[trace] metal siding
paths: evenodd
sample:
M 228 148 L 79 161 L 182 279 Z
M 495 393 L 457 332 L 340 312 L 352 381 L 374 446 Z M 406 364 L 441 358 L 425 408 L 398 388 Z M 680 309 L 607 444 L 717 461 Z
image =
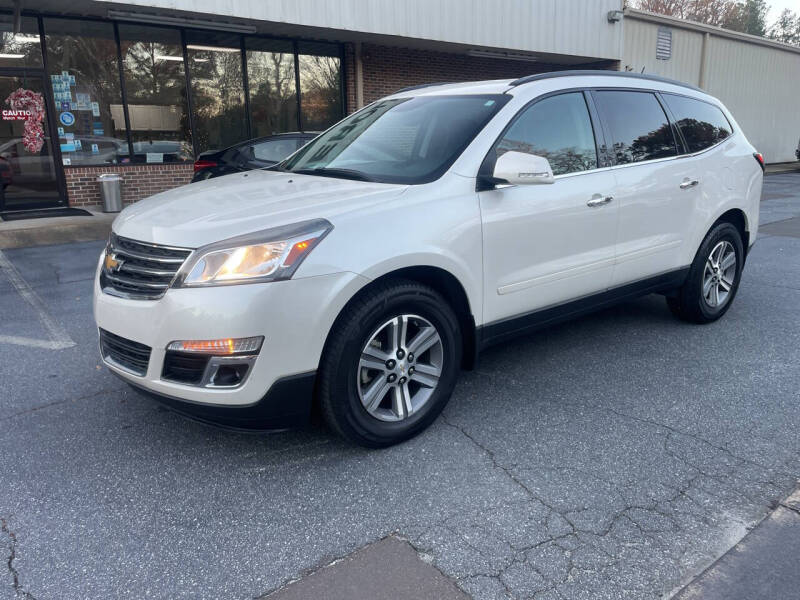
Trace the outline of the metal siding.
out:
M 541 52 L 618 60 L 623 28 L 620 23 L 608 24 L 606 17 L 608 11 L 622 9 L 622 0 L 491 0 L 336 0 L 147 0 L 128 0 L 108 5 L 122 9 L 135 6 L 186 11 L 201 17 L 205 14 L 310 26 L 321 28 L 397 36 L 522 51 Z
M 792 161 L 800 136 L 800 111 L 797 107 L 800 96 L 800 53 L 760 45 L 744 40 L 726 38 L 710 33 L 707 51 L 707 66 L 704 89 L 722 101 L 731 112 L 750 142 L 761 152 L 769 163 Z M 672 26 L 673 38 L 672 59 L 665 61 L 655 59 L 658 24 L 627 16 L 625 23 L 623 66 L 639 73 L 644 66 L 645 71 L 699 86 L 703 33 Z
M 703 34 L 672 27 L 672 52 L 670 60 L 657 60 L 656 49 L 659 25 L 626 17 L 625 22 L 623 68 L 629 68 L 633 71 L 660 75 L 695 85 L 699 85 L 700 61 Z
M 781 162 L 795 160 L 794 152 L 797 147 L 800 134 L 800 54 L 749 44 L 712 36 L 709 45 L 709 69 L 706 77 L 707 91 L 724 102 L 752 144 L 764 155 L 767 162 Z

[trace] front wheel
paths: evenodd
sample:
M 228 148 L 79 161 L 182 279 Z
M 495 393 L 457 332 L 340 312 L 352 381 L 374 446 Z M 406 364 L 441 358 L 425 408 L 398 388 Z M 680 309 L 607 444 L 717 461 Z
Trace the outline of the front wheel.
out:
M 349 440 L 367 447 L 385 447 L 412 437 L 432 423 L 447 403 L 454 387 L 461 361 L 461 335 L 458 320 L 446 300 L 433 289 L 412 281 L 394 281 L 368 291 L 347 308 L 332 330 L 322 358 L 319 385 L 320 400 L 324 416 L 333 429 Z
M 744 261 L 743 242 L 738 229 L 730 223 L 724 222 L 712 228 L 703 241 L 690 268 L 686 281 L 674 296 L 667 296 L 667 302 L 670 310 L 681 319 L 695 323 L 707 323 L 715 321 L 727 312 L 738 290 Z

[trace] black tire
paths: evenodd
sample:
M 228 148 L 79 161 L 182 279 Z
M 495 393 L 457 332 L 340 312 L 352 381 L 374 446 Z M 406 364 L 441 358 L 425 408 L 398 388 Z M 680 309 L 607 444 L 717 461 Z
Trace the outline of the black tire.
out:
M 724 315 L 730 307 L 738 290 L 744 261 L 743 241 L 738 229 L 733 224 L 722 222 L 714 226 L 702 242 L 691 266 L 685 283 L 676 293 L 667 297 L 667 303 L 670 310 L 676 317 L 691 323 L 703 324 L 715 321 Z M 706 263 L 710 254 L 721 242 L 728 242 L 733 248 L 736 257 L 735 274 L 732 286 L 724 302 L 718 306 L 712 306 L 706 299 L 703 293 L 703 286 Z
M 395 280 L 380 284 L 365 292 L 348 306 L 337 320 L 328 338 L 321 361 L 318 391 L 321 408 L 325 420 L 338 434 L 359 445 L 375 448 L 390 446 L 415 436 L 431 424 L 441 412 L 449 400 L 460 368 L 462 349 L 461 333 L 458 319 L 446 300 L 432 288 L 407 280 Z M 429 397 L 419 409 L 403 420 L 392 422 L 383 421 L 370 414 L 362 403 L 358 389 L 360 373 L 358 366 L 362 351 L 376 329 L 391 319 L 404 314 L 418 315 L 435 327 L 441 341 L 442 363 L 439 380 Z

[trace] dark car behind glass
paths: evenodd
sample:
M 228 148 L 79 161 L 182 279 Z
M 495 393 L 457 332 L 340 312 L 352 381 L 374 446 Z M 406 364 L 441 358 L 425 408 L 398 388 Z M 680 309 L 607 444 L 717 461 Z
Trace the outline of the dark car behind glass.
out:
M 239 143 L 223 150 L 205 152 L 200 154 L 194 164 L 194 174 L 192 182 L 198 181 L 242 171 L 268 167 L 278 163 L 317 136 L 318 132 L 294 132 L 258 138 Z

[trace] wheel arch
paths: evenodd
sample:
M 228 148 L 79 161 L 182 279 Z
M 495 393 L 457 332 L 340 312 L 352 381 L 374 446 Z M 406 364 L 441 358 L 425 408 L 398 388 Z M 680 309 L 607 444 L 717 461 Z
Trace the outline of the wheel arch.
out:
M 736 208 L 728 210 L 719 216 L 709 230 L 719 223 L 726 222 L 735 226 L 739 232 L 743 243 L 743 250 L 746 258 L 749 248 L 749 244 L 750 236 L 748 219 L 746 214 L 742 209 Z
M 476 326 L 474 316 L 466 290 L 458 278 L 449 271 L 441 267 L 428 265 L 417 265 L 398 268 L 388 272 L 372 280 L 357 291 L 345 304 L 339 312 L 328 334 L 335 329 L 336 324 L 351 304 L 375 287 L 392 280 L 400 280 L 413 281 L 432 288 L 444 297 L 457 316 L 462 334 L 462 368 L 471 369 L 476 365 L 478 344 L 476 337 Z M 324 347 L 328 346 L 327 338 Z

